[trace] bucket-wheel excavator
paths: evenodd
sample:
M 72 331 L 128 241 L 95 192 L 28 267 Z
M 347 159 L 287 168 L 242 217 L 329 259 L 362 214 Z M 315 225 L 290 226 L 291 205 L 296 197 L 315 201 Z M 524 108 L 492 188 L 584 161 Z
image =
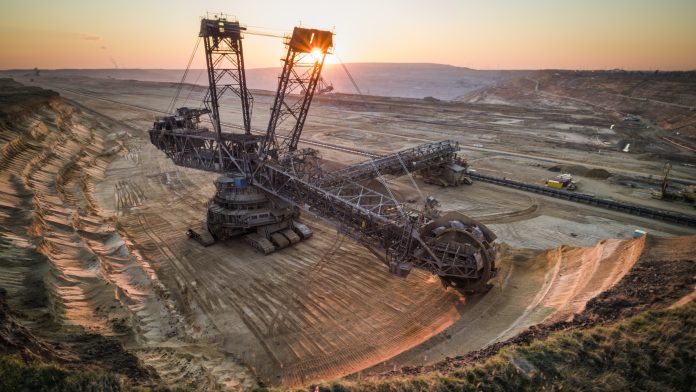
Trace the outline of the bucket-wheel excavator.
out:
M 319 151 L 298 146 L 326 57 L 333 49 L 333 32 L 296 26 L 285 40 L 287 49 L 267 129 L 262 132 L 251 129 L 252 97 L 246 84 L 242 43 L 246 29 L 238 21 L 222 16 L 202 19 L 199 35 L 204 42 L 209 87 L 204 102 L 206 107 L 198 109 L 178 108 L 174 115 L 157 119 L 149 131 L 151 142 L 177 165 L 220 173 L 203 228 L 189 229 L 189 236 L 206 246 L 232 237 L 243 236 L 253 247 L 266 254 L 308 239 L 312 234 L 311 228 L 297 220 L 302 209 L 334 225 L 343 233 L 366 247 L 386 264 L 392 273 L 406 277 L 414 266 L 437 275 L 443 283 L 470 292 L 483 291 L 495 273 L 496 236 L 485 226 L 459 213 L 451 212 L 442 214 L 437 207 L 437 201 L 429 197 L 421 209 L 408 208 L 388 190 L 381 192 L 366 186 L 369 181 L 384 175 L 396 176 L 417 173 L 429 182 L 444 185 L 470 184 L 465 162 L 457 156 L 457 142 L 445 141 L 422 145 L 330 172 L 323 169 Z M 228 94 L 235 94 L 241 102 L 243 124 L 238 132 L 222 130 L 220 99 Z M 209 115 L 212 130 L 201 124 L 203 115 Z

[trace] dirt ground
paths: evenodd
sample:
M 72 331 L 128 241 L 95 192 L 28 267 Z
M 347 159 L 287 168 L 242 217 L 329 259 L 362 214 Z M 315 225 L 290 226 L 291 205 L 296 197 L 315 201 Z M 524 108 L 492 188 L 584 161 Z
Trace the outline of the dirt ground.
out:
M 566 310 L 549 317 L 506 340 L 497 340 L 481 349 L 469 351 L 462 355 L 456 355 L 428 365 L 403 366 L 397 369 L 384 372 L 379 366 L 357 374 L 353 378 L 380 378 L 403 375 L 413 375 L 436 371 L 443 373 L 484 361 L 506 347 L 527 344 L 540 339 L 545 339 L 553 332 L 571 329 L 583 329 L 624 319 L 649 309 L 681 306 L 693 300 L 695 294 L 694 285 L 696 281 L 696 260 L 692 257 L 696 249 L 696 242 L 693 237 L 679 237 L 665 238 L 649 236 L 634 240 L 625 241 L 635 243 L 615 248 L 620 265 L 634 264 L 621 278 L 599 295 L 595 292 L 583 308 L 573 308 L 580 301 L 563 299 L 568 306 Z M 584 278 L 576 275 L 571 278 L 579 283 L 571 290 L 572 296 L 578 293 L 577 288 L 586 288 L 598 281 L 590 274 L 581 274 Z M 579 253 L 586 257 L 585 249 L 564 249 L 574 259 Z M 551 258 L 555 250 L 543 252 L 536 257 Z M 607 269 L 603 266 L 596 272 L 605 274 Z M 563 268 L 564 272 L 568 275 L 568 268 Z M 638 250 L 641 254 L 634 260 Z M 584 303 L 587 298 L 580 298 Z M 612 281 L 616 276 L 608 278 Z
M 58 332 L 88 331 L 115 338 L 170 385 L 222 385 L 229 389 L 246 389 L 261 384 L 296 386 L 364 371 L 373 372 L 436 362 L 507 339 L 537 323 L 567 320 L 583 309 L 588 301 L 620 280 L 646 251 L 645 238 L 631 239 L 635 228 L 660 236 L 693 235 L 696 230 L 480 183 L 456 188 L 440 188 L 418 181 L 415 189 L 408 178 L 388 179 L 392 188 L 411 201 L 433 194 L 446 210 L 458 210 L 487 224 L 501 240 L 500 271 L 489 294 L 469 297 L 442 287 L 436 278 L 417 270 L 406 279 L 391 276 L 373 255 L 312 216 L 301 218 L 316 232 L 312 239 L 264 257 L 238 239 L 204 248 L 186 238 L 185 229 L 201 225 L 216 175 L 175 166 L 148 142 L 147 130 L 158 111 L 167 109 L 176 88 L 175 84 L 86 78 L 74 76 L 19 81 L 58 91 L 62 96 L 20 111 L 2 130 L 0 209 L 3 272 L 0 285 L 8 290 L 10 306 L 26 311 L 28 329 L 42 329 L 41 318 L 56 317 Z M 645 153 L 623 153 L 617 147 L 624 136 L 609 129 L 617 114 L 561 99 L 556 106 L 526 107 L 504 102 L 436 102 L 424 100 L 333 95 L 319 97 L 312 107 L 303 138 L 385 153 L 446 137 L 459 141 L 475 170 L 532 182 L 543 182 L 558 164 L 579 166 L 637 178 L 660 174 L 663 162 Z M 651 199 L 649 194 L 593 175 L 581 179 L 581 191 L 693 215 L 692 206 Z M 271 94 L 256 91 L 254 128 L 265 129 Z M 673 175 L 684 182 L 696 181 L 687 152 L 674 151 L 683 156 Z M 347 164 L 365 159 L 327 149 L 321 154 L 333 164 Z M 224 122 L 240 123 L 239 112 L 232 99 L 224 101 Z M 190 106 L 198 102 L 202 89 L 191 89 Z M 685 237 L 684 242 L 693 245 L 695 237 Z M 679 148 L 667 143 L 662 148 Z

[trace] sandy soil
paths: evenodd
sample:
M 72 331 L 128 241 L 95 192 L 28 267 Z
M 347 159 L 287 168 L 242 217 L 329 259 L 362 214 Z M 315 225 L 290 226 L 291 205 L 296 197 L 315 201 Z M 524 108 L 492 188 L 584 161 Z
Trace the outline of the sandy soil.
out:
M 583 309 L 587 301 L 619 280 L 645 251 L 643 239 L 630 239 L 635 228 L 647 229 L 651 234 L 674 235 L 694 234 L 694 230 L 478 183 L 462 188 L 439 188 L 419 182 L 416 190 L 407 178 L 390 179 L 391 186 L 408 200 L 434 194 L 446 209 L 460 211 L 483 221 L 495 231 L 502 242 L 501 271 L 488 295 L 467 298 L 442 286 L 426 273 L 414 272 L 405 280 L 393 276 L 368 252 L 309 215 L 302 218 L 315 232 L 313 239 L 264 258 L 238 240 L 203 248 L 186 238 L 185 230 L 202 222 L 215 175 L 177 167 L 147 142 L 146 131 L 155 114 L 147 108 L 167 108 L 174 89 L 172 84 L 53 77 L 34 82 L 61 92 L 65 99 L 25 109 L 22 116 L 3 124 L 0 160 L 7 165 L 0 178 L 0 236 L 4 242 L 0 286 L 7 288 L 13 306 L 30 309 L 25 303 L 45 291 L 46 302 L 36 304 L 34 313 L 52 316 L 63 329 L 82 328 L 119 339 L 127 349 L 153 368 L 169 384 L 224 385 L 231 389 L 250 388 L 258 379 L 265 384 L 293 386 L 370 369 L 388 370 L 398 366 L 427 363 L 503 340 L 541 321 L 565 320 Z M 601 165 L 611 172 L 658 171 L 661 163 L 604 149 L 601 155 L 576 146 L 593 142 L 584 130 L 611 120 L 586 107 L 520 108 L 506 105 L 442 103 L 390 98 L 333 97 L 318 98 L 306 129 L 306 138 L 385 152 L 447 137 L 469 145 L 474 167 L 538 178 L 560 159 Z M 264 108 L 271 96 L 257 92 L 255 128 L 265 127 Z M 362 159 L 326 150 L 324 158 L 346 164 Z M 624 187 L 598 180 L 607 194 L 621 194 Z M 230 109 L 223 120 L 238 123 L 239 114 Z M 638 203 L 649 202 L 631 193 L 621 196 Z M 569 141 L 556 149 L 547 148 L 565 136 Z M 677 174 L 688 179 L 693 175 L 681 169 Z M 682 205 L 664 207 L 687 211 Z
M 147 146 L 139 153 L 138 166 L 127 160 L 112 165 L 107 172 L 108 179 L 97 187 L 97 198 L 106 206 L 114 207 L 124 236 L 135 250 L 152 264 L 155 272 L 182 305 L 194 338 L 216 342 L 247 364 L 266 382 L 297 385 L 310 381 L 311 377 L 331 377 L 338 373 L 346 374 L 392 356 L 405 347 L 413 346 L 443 329 L 456 320 L 458 296 L 445 290 L 425 273 L 416 272 L 408 281 L 394 278 L 364 249 L 337 235 L 335 231 L 308 217 L 303 220 L 316 231 L 313 239 L 289 249 L 263 257 L 239 240 L 203 248 L 186 238 L 185 229 L 200 226 L 212 189 L 211 176 L 177 168 Z M 118 186 L 125 190 L 120 200 L 138 200 L 134 203 L 123 204 L 114 202 L 113 189 Z M 146 195 L 144 199 L 128 196 L 129 192 Z M 170 184 L 162 173 L 169 173 Z M 405 314 L 412 321 L 403 323 Z
M 220 384 L 249 387 L 255 384 L 255 378 L 247 368 L 228 358 L 213 346 L 208 345 L 196 356 L 176 355 L 168 360 L 165 355 L 174 346 L 184 346 L 187 351 L 196 351 L 188 340 L 182 315 L 153 270 L 152 264 L 126 243 L 119 233 L 117 221 L 102 211 L 94 196 L 95 184 L 103 180 L 106 168 L 123 149 L 126 133 L 111 120 L 79 110 L 55 97 L 39 102 L 22 101 L 19 109 L 3 116 L 3 170 L 0 174 L 0 231 L 2 250 L 0 284 L 8 293 L 10 307 L 21 310 L 26 317 L 24 324 L 41 335 L 54 339 L 62 335 L 67 344 L 68 337 L 88 333 L 117 338 L 126 345 L 137 347 L 137 353 L 162 374 L 173 368 L 176 377 L 187 383 L 201 386 Z M 83 349 L 99 351 L 103 341 L 93 340 Z M 219 377 L 211 380 L 211 373 Z
M 398 367 L 428 364 L 487 346 L 493 343 L 511 338 L 534 324 L 570 319 L 576 313 L 582 311 L 587 301 L 613 285 L 630 269 L 643 252 L 644 237 L 633 240 L 605 240 L 590 248 L 560 247 L 544 251 L 505 248 L 501 253 L 499 274 L 493 281 L 494 288 L 484 296 L 467 299 L 466 304 L 460 307 L 460 317 L 458 321 L 435 339 L 406 352 L 367 371 L 378 372 Z
M 693 256 L 696 249 L 696 236 L 666 238 L 647 236 L 640 239 L 609 243 L 611 254 L 607 255 L 605 247 L 600 264 L 591 262 L 596 258 L 599 247 L 587 248 L 561 249 L 537 253 L 537 261 L 556 257 L 557 250 L 571 263 L 564 263 L 554 279 L 571 283 L 560 297 L 553 293 L 554 288 L 544 294 L 540 301 L 561 310 L 505 340 L 497 339 L 483 348 L 464 352 L 435 362 L 424 361 L 416 365 L 399 367 L 385 372 L 383 367 L 376 367 L 367 372 L 358 373 L 352 378 L 382 379 L 392 377 L 412 376 L 436 371 L 443 374 L 483 362 L 504 348 L 519 346 L 545 339 L 555 332 L 573 329 L 580 330 L 625 319 L 650 309 L 672 308 L 682 306 L 694 299 L 694 286 L 696 282 L 696 260 Z M 589 261 L 590 269 L 577 266 L 577 257 L 585 263 Z M 597 283 L 609 284 L 601 288 L 601 293 L 597 294 Z M 594 297 L 585 302 L 585 295 Z M 417 353 L 418 348 L 404 355 Z M 610 258 L 619 259 L 614 263 Z M 622 270 L 629 265 L 628 271 Z

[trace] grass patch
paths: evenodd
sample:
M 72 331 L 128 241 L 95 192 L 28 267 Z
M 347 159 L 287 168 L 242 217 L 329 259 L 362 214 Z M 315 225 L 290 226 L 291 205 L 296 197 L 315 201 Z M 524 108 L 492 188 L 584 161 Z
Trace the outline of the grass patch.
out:
M 128 382 L 112 373 L 87 371 L 82 371 L 67 369 L 52 363 L 28 363 L 9 355 L 0 355 L 0 391 L 25 392 L 64 392 L 124 392 L 169 391 L 169 389 L 151 389 L 131 386 Z
M 361 381 L 342 380 L 320 385 L 320 392 L 368 391 L 373 392 L 438 391 L 467 391 L 570 390 L 597 391 L 647 390 L 654 391 L 692 390 L 696 384 L 696 301 L 677 309 L 649 311 L 609 326 L 595 327 L 580 331 L 565 331 L 552 334 L 548 339 L 523 346 L 508 347 L 481 364 L 459 369 L 447 374 L 430 374 L 413 377 L 399 377 Z M 311 386 L 308 390 L 313 391 L 316 386 Z

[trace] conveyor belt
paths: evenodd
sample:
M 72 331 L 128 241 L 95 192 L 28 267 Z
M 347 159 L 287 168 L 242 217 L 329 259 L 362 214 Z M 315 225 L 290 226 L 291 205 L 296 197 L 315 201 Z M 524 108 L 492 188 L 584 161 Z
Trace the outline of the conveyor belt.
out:
M 470 173 L 470 177 L 477 180 L 498 185 L 540 194 L 547 196 L 590 205 L 630 214 L 687 226 L 696 226 L 696 217 L 677 213 L 654 209 L 597 197 L 591 195 L 562 190 L 554 189 L 543 186 L 525 183 L 508 179 L 484 175 L 477 173 Z

